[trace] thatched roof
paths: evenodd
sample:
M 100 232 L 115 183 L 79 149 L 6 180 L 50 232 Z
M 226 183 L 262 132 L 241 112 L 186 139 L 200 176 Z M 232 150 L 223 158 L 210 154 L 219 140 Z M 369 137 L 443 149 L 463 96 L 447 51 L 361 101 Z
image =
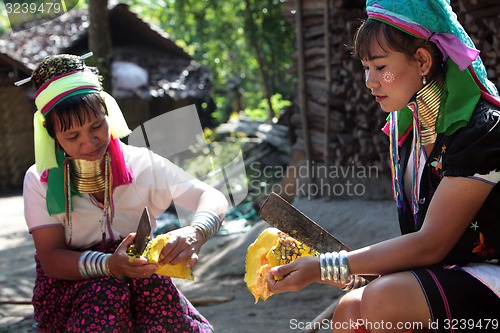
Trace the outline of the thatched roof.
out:
M 124 4 L 119 4 L 109 10 L 109 18 L 113 49 L 113 59 L 132 62 L 144 68 L 149 73 L 149 86 L 145 87 L 141 96 L 151 96 L 156 97 L 169 96 L 175 99 L 183 99 L 187 97 L 205 98 L 210 94 L 210 84 L 208 71 L 193 60 L 183 49 L 179 47 L 169 38 L 167 34 L 154 26 L 143 21 Z M 36 21 L 30 22 L 31 28 L 17 32 L 9 31 L 0 37 L 0 66 L 4 67 L 9 66 L 15 71 L 21 73 L 20 77 L 29 76 L 38 63 L 47 56 L 62 53 L 82 54 L 88 52 L 88 34 L 89 18 L 87 9 L 74 9 L 59 17 L 42 24 Z

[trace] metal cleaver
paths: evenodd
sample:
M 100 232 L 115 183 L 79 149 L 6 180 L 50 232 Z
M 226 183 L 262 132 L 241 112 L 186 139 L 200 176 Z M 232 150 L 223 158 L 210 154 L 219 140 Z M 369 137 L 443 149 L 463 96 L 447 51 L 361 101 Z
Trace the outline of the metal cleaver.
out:
M 273 191 L 264 202 L 261 207 L 258 214 L 261 218 L 269 224 L 310 247 L 318 252 L 323 253 L 343 250 L 350 251 L 348 247 L 318 224 L 301 212 L 287 201 Z M 362 275 L 363 278 L 370 281 L 376 278 L 376 275 Z
M 133 244 L 128 247 L 127 251 L 129 255 L 140 255 L 142 254 L 151 238 L 151 230 L 152 230 L 150 218 L 148 209 L 149 208 L 145 207 L 141 216 L 136 233 Z
M 284 232 L 315 250 L 322 253 L 344 250 L 349 251 L 349 248 L 318 224 L 304 214 L 276 193 L 272 192 L 264 202 L 261 207 L 258 214 L 262 219 L 272 226 Z

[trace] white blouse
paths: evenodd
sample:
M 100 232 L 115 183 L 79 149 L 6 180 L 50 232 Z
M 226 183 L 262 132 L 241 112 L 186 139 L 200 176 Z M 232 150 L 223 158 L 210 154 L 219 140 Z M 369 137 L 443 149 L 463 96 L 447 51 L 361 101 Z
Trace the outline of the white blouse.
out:
M 180 198 L 192 189 L 207 187 L 204 183 L 195 179 L 168 160 L 152 152 L 146 148 L 140 148 L 122 144 L 126 164 L 133 176 L 133 183 L 119 186 L 113 192 L 114 214 L 111 230 L 115 239 L 126 237 L 130 232 L 135 232 L 144 207 L 148 207 L 152 220 L 152 228 L 156 228 L 156 221 L 154 217 L 164 212 L 175 200 Z M 69 242 L 70 232 L 65 213 L 49 215 L 46 205 L 47 182 L 40 182 L 40 175 L 36 170 L 36 166 L 32 165 L 25 175 L 23 196 L 26 222 L 30 231 L 40 228 L 58 225 L 63 225 L 65 229 L 66 242 Z M 72 199 L 73 206 L 72 217 L 72 236 L 71 247 L 76 248 L 87 248 L 101 241 L 103 230 L 101 221 L 103 220 L 103 210 L 97 206 L 95 200 L 89 195 L 74 195 Z

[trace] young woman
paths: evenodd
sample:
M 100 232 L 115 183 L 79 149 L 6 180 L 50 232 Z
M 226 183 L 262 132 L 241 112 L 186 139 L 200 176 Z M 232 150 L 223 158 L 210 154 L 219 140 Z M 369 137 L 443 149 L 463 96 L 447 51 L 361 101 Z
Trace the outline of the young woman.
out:
M 36 164 L 27 171 L 24 184 L 25 217 L 35 244 L 37 269 L 33 300 L 38 332 L 212 332 L 213 328 L 202 315 L 198 313 L 168 277 L 153 274 L 159 265 L 149 264 L 145 258 L 130 259 L 126 249 L 132 244 L 143 209 L 147 206 L 153 218 L 165 211 L 173 202 L 194 212 L 191 225 L 173 231 L 161 255 L 161 264 L 176 264 L 185 262 L 189 267 L 196 264 L 201 245 L 218 230 L 228 205 L 222 193 L 191 177 L 167 160 L 145 149 L 126 145 L 117 140 L 130 132 L 114 99 L 102 90 L 98 75 L 78 57 L 70 55 L 59 55 L 46 58 L 33 73 L 31 80 L 37 89 L 35 101 L 38 110 L 34 119 Z
M 455 332 L 466 330 L 477 332 L 492 332 L 500 327 L 500 267 L 497 262 L 500 257 L 500 185 L 500 104 L 496 88 L 488 80 L 478 52 L 453 13 L 448 0 L 367 0 L 368 18 L 359 29 L 355 39 L 354 54 L 363 62 L 366 78 L 366 86 L 384 111 L 389 113 L 388 123 L 384 130 L 390 135 L 394 193 L 397 204 L 402 236 L 347 253 L 327 253 L 317 257 L 302 258 L 290 264 L 272 269 L 267 281 L 273 293 L 299 290 L 314 282 L 327 283 L 351 291 L 342 298 L 334 314 L 332 325 L 334 332 L 403 332 L 413 328 L 425 328 L 437 332 Z M 381 275 L 368 284 L 359 275 Z M 276 282 L 274 276 L 285 276 Z

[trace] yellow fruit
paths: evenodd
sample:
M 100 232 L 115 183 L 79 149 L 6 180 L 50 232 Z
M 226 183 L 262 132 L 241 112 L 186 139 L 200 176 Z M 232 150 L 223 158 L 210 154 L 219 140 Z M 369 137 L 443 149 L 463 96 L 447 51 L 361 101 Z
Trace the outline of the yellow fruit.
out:
M 269 289 L 266 279 L 271 268 L 277 266 L 289 263 L 300 257 L 316 255 L 316 251 L 312 250 L 306 245 L 289 236 L 289 235 L 275 228 L 266 228 L 248 248 L 246 258 L 246 266 L 245 281 L 249 290 L 255 298 L 255 304 L 259 299 L 266 300 L 272 295 Z
M 186 261 L 175 265 L 166 264 L 158 267 L 155 273 L 160 275 L 167 276 L 175 278 L 180 278 L 185 279 L 194 280 L 194 276 L 190 267 L 186 267 Z M 148 244 L 142 255 L 142 256 L 147 258 L 149 263 L 158 263 L 160 254 L 163 248 L 168 240 L 169 234 L 163 234 L 156 237 L 151 241 Z

